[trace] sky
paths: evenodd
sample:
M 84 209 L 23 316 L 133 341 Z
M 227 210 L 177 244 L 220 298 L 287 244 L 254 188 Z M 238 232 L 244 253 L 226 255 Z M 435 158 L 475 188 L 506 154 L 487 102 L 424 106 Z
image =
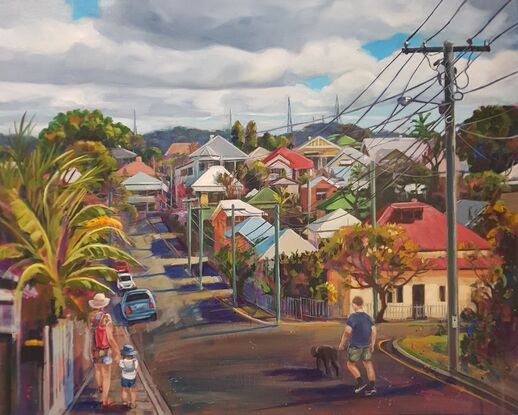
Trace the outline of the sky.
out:
M 7 133 L 25 112 L 34 117 L 35 129 L 43 128 L 56 113 L 79 108 L 98 109 L 131 127 L 135 109 L 139 133 L 181 125 L 202 128 L 228 128 L 230 109 L 234 120 L 256 120 L 259 131 L 284 132 L 287 115 L 287 101 L 290 96 L 293 122 L 297 123 L 333 115 L 337 95 L 342 109 L 350 104 L 398 52 L 406 38 L 420 25 L 437 3 L 430 0 L 239 0 L 49 0 L 0 0 L 0 132 Z M 518 65 L 518 32 L 515 28 L 492 44 L 492 51 L 481 56 L 464 72 L 468 59 L 462 58 L 457 63 L 459 89 L 469 90 L 515 70 Z M 439 56 L 429 56 L 429 62 L 420 55 L 402 55 L 352 107 L 367 105 L 386 89 L 383 97 L 403 93 L 407 84 L 411 86 L 437 75 L 432 65 Z M 428 46 L 439 46 L 447 39 L 463 46 L 505 1 L 470 0 L 446 29 L 429 42 Z M 478 105 L 499 104 L 516 104 L 517 77 L 468 95 L 457 103 L 457 120 L 466 119 Z M 418 46 L 447 22 L 462 0 L 446 0 L 411 40 L 410 46 Z M 357 122 L 361 117 L 360 126 L 369 127 L 382 122 L 397 105 L 396 99 L 375 106 L 368 114 L 358 111 L 342 117 L 342 122 Z M 476 43 L 490 39 L 518 20 L 518 2 L 514 0 L 476 39 Z M 439 83 L 418 98 L 442 97 Z M 398 116 L 417 110 L 421 104 L 413 103 Z M 410 59 L 394 81 L 389 83 L 408 58 Z M 417 89 L 405 93 L 411 97 L 421 91 Z M 400 123 L 387 124 L 389 131 Z

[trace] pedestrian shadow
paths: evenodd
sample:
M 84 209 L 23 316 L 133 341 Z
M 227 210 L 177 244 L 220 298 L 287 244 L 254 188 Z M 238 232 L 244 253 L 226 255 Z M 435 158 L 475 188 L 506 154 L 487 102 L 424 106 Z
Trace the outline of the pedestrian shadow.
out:
M 312 382 L 316 381 L 329 380 L 333 378 L 324 376 L 321 371 L 316 368 L 282 368 L 262 372 L 265 376 L 277 376 L 288 377 L 287 381 L 291 381 Z

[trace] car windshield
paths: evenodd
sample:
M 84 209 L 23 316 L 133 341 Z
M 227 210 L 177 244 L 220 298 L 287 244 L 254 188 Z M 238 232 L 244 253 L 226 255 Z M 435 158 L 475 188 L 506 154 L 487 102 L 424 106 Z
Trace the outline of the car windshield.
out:
M 146 293 L 133 293 L 135 294 L 128 295 L 127 300 L 128 302 L 144 300 L 149 300 L 149 295 Z
M 129 281 L 131 278 L 130 274 L 120 274 L 119 276 L 119 280 L 124 281 Z

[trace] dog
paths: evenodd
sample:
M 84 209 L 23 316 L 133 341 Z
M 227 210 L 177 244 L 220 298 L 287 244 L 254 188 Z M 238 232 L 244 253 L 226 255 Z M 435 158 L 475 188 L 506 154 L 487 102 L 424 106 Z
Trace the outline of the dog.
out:
M 338 360 L 338 351 L 336 347 L 325 345 L 320 346 L 313 346 L 311 349 L 311 355 L 316 358 L 316 362 L 317 368 L 327 376 L 333 377 L 333 371 L 336 377 L 338 377 L 340 373 L 339 365 Z

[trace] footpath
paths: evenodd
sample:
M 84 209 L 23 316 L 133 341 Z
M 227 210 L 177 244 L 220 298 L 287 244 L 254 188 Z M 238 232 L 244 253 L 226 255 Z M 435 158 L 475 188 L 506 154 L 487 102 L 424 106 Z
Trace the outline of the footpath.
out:
M 80 393 L 72 408 L 66 414 L 119 414 L 124 413 L 130 415 L 168 415 L 172 414 L 162 397 L 158 392 L 142 359 L 139 359 L 140 367 L 137 384 L 137 407 L 134 409 L 129 409 L 121 403 L 121 397 L 120 370 L 117 364 L 112 364 L 112 381 L 110 391 L 110 400 L 113 404 L 108 408 L 102 408 L 101 403 L 101 397 L 97 390 L 94 377 L 92 372 L 88 378 L 83 389 Z M 126 343 L 131 343 L 127 332 L 124 327 L 118 326 L 115 329 L 115 336 L 117 343 L 121 346 Z

